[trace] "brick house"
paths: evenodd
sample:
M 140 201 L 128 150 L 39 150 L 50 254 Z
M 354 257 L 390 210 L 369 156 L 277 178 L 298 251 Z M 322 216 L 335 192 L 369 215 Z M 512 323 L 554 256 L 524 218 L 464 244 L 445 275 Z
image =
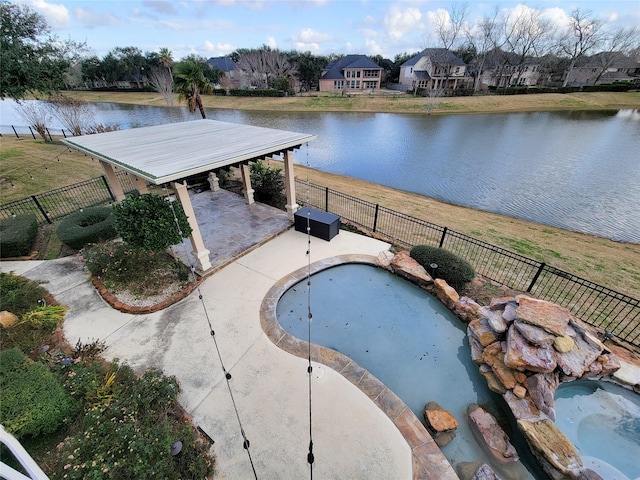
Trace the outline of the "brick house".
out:
M 211 67 L 219 69 L 223 74 L 217 86 L 221 88 L 238 89 L 243 87 L 242 76 L 235 63 L 230 57 L 211 57 L 207 62 Z
M 323 71 L 319 83 L 319 91 L 330 91 L 347 93 L 380 90 L 383 69 L 365 55 L 347 55 L 341 59 L 328 65 Z
M 464 61 L 448 50 L 441 48 L 427 48 L 401 65 L 400 69 L 399 82 L 407 91 L 415 88 L 434 89 L 442 88 L 446 89 L 465 88 L 470 85 L 470 79 L 466 74 L 467 67 Z

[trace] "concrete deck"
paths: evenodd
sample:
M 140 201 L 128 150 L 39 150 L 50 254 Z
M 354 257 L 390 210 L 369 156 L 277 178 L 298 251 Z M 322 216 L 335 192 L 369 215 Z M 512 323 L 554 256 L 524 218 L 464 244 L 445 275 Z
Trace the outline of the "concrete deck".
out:
M 230 383 L 250 447 L 258 478 L 297 479 L 310 476 L 307 461 L 309 425 L 307 361 L 285 352 L 271 342 L 260 326 L 260 307 L 265 295 L 278 280 L 307 264 L 307 236 L 290 229 L 205 279 L 198 291 L 165 310 L 147 315 L 129 315 L 113 310 L 98 294 L 88 280 L 79 261 L 73 257 L 44 262 L 3 262 L 1 268 L 42 282 L 59 302 L 70 307 L 64 322 L 64 331 L 68 341 L 100 339 L 107 343 L 106 358 L 120 358 L 138 371 L 156 365 L 167 374 L 177 376 L 183 391 L 179 401 L 194 419 L 216 442 L 217 478 L 254 478 L 227 387 L 208 326 L 207 314 L 211 322 L 225 367 L 233 375 Z M 319 478 L 411 479 L 414 474 L 411 448 L 389 417 L 356 386 L 330 367 L 315 365 L 313 380 L 313 407 L 314 473 Z M 376 255 L 390 246 L 386 243 L 343 231 L 330 242 L 312 238 L 311 261 L 354 253 Z

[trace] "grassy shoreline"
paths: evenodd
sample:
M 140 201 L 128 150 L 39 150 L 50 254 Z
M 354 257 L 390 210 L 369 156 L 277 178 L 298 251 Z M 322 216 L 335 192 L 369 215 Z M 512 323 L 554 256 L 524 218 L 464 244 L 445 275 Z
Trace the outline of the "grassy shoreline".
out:
M 423 220 L 449 228 L 532 258 L 634 297 L 640 299 L 640 244 L 619 243 L 608 239 L 570 231 L 447 203 L 419 195 L 352 178 L 319 171 L 296 165 L 296 175 L 300 178 L 369 201 Z M 0 175 L 5 180 L 0 191 L 0 204 L 100 175 L 100 168 L 95 161 L 75 151 L 67 152 L 64 146 L 29 140 L 19 140 L 4 136 L 0 146 L 0 156 L 3 165 Z M 593 93 L 577 95 L 589 109 L 607 109 L 614 105 L 618 108 L 640 108 L 640 92 L 607 94 Z M 157 105 L 163 105 L 164 101 L 155 93 L 104 92 L 81 92 L 84 100 Z M 486 103 L 497 102 L 500 108 L 506 108 L 505 101 L 512 101 L 511 110 L 528 111 L 516 108 L 525 103 L 533 110 L 536 105 L 538 110 L 543 109 L 547 101 L 540 97 L 551 95 L 557 101 L 558 94 L 544 94 L 513 97 L 478 97 Z M 263 110 L 278 108 L 272 99 L 234 99 L 235 105 L 227 107 L 237 109 L 260 105 Z M 26 174 L 16 174 L 26 168 L 40 173 L 33 180 Z M 213 101 L 220 109 L 220 97 L 205 97 L 206 105 Z M 490 111 L 500 113 L 507 110 L 491 109 L 486 105 L 472 112 Z M 15 188 L 7 189 L 7 172 L 11 175 Z M 420 101 L 423 109 L 426 99 L 408 98 L 413 101 Z M 297 102 L 303 103 L 307 97 L 295 97 Z M 62 151 L 61 161 L 51 161 Z M 466 97 L 458 99 L 442 99 L 464 101 Z M 48 165 L 46 172 L 42 165 Z

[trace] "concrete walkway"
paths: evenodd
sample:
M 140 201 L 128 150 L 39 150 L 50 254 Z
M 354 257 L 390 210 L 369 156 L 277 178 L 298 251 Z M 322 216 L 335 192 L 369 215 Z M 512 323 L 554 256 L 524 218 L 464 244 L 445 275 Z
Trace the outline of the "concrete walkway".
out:
M 284 233 L 205 279 L 200 288 L 182 301 L 162 311 L 149 315 L 137 316 L 116 312 L 100 297 L 88 280 L 79 261 L 72 257 L 52 261 L 3 262 L 0 268 L 42 282 L 60 303 L 70 307 L 64 321 L 64 332 L 69 343 L 99 339 L 107 342 L 106 358 L 120 358 L 138 371 L 157 365 L 167 374 L 177 376 L 183 390 L 180 401 L 196 423 L 214 439 L 218 473 L 216 478 L 247 479 L 253 476 L 222 369 L 209 330 L 207 316 L 211 322 L 225 367 L 233 375 L 230 382 L 258 477 L 262 479 L 300 479 L 309 477 L 307 458 L 309 436 L 307 361 L 282 351 L 267 338 L 260 325 L 260 307 L 263 297 L 277 280 L 307 264 L 307 236 L 289 229 Z M 314 476 L 325 479 L 412 479 L 412 458 L 409 446 L 393 423 L 364 393 L 335 371 L 325 366 L 317 366 L 313 378 L 313 406 Z M 342 231 L 330 242 L 312 238 L 311 261 L 351 253 L 375 255 L 389 248 L 388 244 L 366 237 Z

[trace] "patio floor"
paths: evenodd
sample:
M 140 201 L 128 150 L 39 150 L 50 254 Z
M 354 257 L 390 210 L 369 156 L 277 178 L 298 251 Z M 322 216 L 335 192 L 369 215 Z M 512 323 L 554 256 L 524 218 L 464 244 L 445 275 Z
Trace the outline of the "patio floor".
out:
M 213 271 L 227 264 L 244 253 L 278 235 L 293 225 L 286 212 L 262 203 L 256 202 L 247 206 L 244 196 L 222 189 L 215 192 L 209 190 L 198 193 L 190 193 L 191 202 L 197 219 L 206 248 L 210 251 L 210 260 Z M 190 239 L 185 239 L 183 243 L 173 247 L 175 255 L 189 266 L 197 264 L 194 254 Z

